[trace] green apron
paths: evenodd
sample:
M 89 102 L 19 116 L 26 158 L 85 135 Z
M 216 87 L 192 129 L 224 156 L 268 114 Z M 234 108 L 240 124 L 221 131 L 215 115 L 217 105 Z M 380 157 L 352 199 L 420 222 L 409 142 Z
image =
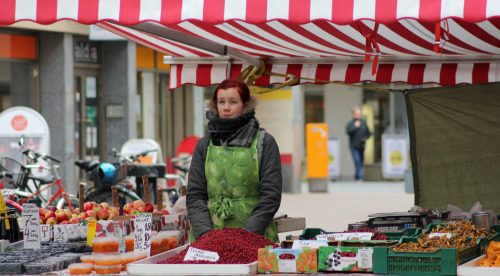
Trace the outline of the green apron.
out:
M 207 203 L 211 216 L 214 229 L 220 229 L 224 227 L 242 227 L 245 223 L 259 200 L 259 193 L 260 187 L 257 149 L 258 131 L 250 148 L 214 146 L 211 140 L 208 147 L 205 163 L 205 173 L 207 181 L 208 202 Z M 276 242 L 280 242 L 274 221 L 271 221 L 265 230 L 264 237 Z M 190 236 L 194 239 L 194 235 Z

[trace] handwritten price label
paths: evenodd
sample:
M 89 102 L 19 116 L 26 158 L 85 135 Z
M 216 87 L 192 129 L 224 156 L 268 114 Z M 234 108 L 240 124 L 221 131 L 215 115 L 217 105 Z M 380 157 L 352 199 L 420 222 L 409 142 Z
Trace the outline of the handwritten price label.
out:
M 95 236 L 96 229 L 97 223 L 97 221 L 95 220 L 89 220 L 88 223 L 87 240 L 87 244 L 90 246 L 92 246 L 92 240 Z
M 22 207 L 23 207 L 22 216 L 24 224 L 24 247 L 26 248 L 41 249 L 41 239 L 39 209 L 37 205 L 31 204 L 23 204 Z
M 152 216 L 152 213 L 137 213 L 135 219 L 135 233 L 134 252 L 144 252 L 148 254 L 148 258 L 150 254 L 151 240 Z
M 294 240 L 293 244 L 292 245 L 292 249 L 300 249 L 304 247 L 314 248 L 318 248 L 321 246 L 328 246 L 328 244 L 326 241 L 312 240 Z
M 215 261 L 219 260 L 219 256 L 217 252 L 215 252 L 207 251 L 191 247 L 190 246 L 185 256 L 184 261 L 195 260 L 203 260 L 213 262 L 217 262 Z
M 434 232 L 429 234 L 428 238 L 438 237 L 440 238 L 444 236 L 449 239 L 452 237 L 452 233 L 446 233 Z
M 333 233 L 321 235 L 316 236 L 317 240 L 326 240 L 331 237 L 338 241 L 347 240 L 351 240 L 355 239 L 362 240 L 371 240 L 373 233 L 369 232 L 346 232 L 344 233 Z

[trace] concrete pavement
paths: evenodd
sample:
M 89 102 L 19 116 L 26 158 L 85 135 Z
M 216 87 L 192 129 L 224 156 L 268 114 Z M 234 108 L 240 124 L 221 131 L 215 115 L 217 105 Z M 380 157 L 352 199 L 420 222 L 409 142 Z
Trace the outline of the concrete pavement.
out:
M 414 194 L 405 192 L 405 182 L 378 182 L 330 181 L 328 187 L 328 193 L 308 193 L 308 182 L 301 183 L 301 193 L 293 194 L 283 194 L 280 211 L 286 214 L 290 217 L 306 217 L 306 228 L 320 228 L 327 231 L 342 231 L 347 230 L 348 224 L 360 221 L 365 221 L 369 219 L 368 215 L 381 212 L 404 212 L 409 210 L 414 204 Z M 284 240 L 287 235 L 299 235 L 303 230 L 290 232 L 282 233 L 279 234 L 280 240 Z

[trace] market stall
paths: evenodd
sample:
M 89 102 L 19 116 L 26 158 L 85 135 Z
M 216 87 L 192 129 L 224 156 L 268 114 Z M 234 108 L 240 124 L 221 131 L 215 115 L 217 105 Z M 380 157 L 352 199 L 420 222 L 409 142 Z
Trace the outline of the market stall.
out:
M 216 84 L 228 77 L 241 77 L 248 83 L 260 87 L 276 84 L 284 85 L 369 82 L 383 83 L 402 82 L 415 85 L 434 83 L 443 86 L 482 84 L 487 85 L 500 79 L 499 62 L 500 6 L 493 0 L 465 1 L 424 0 L 416 1 L 300 1 L 290 0 L 268 1 L 202 1 L 198 0 L 148 1 L 77 1 L 7 0 L 0 12 L 0 26 L 27 20 L 47 25 L 62 20 L 71 20 L 84 24 L 94 24 L 139 43 L 169 55 L 164 61 L 171 64 L 170 89 L 186 84 L 205 86 Z M 325 231 L 322 243 L 316 235 L 314 242 L 305 243 L 294 251 L 274 253 L 274 248 L 262 248 L 255 264 L 236 267 L 241 274 L 271 271 L 277 266 L 314 273 L 323 266 L 345 266 L 340 260 L 351 262 L 351 271 L 359 270 L 361 261 L 367 272 L 399 274 L 403 271 L 378 270 L 377 265 L 390 261 L 395 244 L 384 244 L 370 241 L 375 234 L 367 234 L 369 241 L 358 242 L 357 246 L 342 241 L 340 236 Z M 481 236 L 465 247 L 466 252 L 456 252 L 461 249 L 442 250 L 432 256 L 413 253 L 398 253 L 401 259 L 413 258 L 417 262 L 441 262 L 445 253 L 449 258 L 431 268 L 418 268 L 410 263 L 409 275 L 415 271 L 438 275 L 454 275 L 463 271 L 458 265 L 482 255 L 495 236 Z M 326 254 L 328 262 L 322 260 L 321 247 L 311 255 L 312 243 L 318 242 L 336 249 Z M 141 265 L 161 260 L 154 257 L 131 264 L 130 269 L 138 268 L 134 273 L 141 274 Z M 486 135 L 491 146 L 486 153 L 499 152 L 496 135 Z M 414 171 L 416 187 L 425 183 L 424 172 L 417 166 Z M 493 188 L 497 176 L 486 179 L 485 188 Z M 418 144 L 412 139 L 412 151 L 416 152 L 418 146 L 427 146 L 420 140 Z M 442 236 L 456 236 L 458 231 L 445 229 Z M 497 172 L 488 167 L 480 172 L 495 176 Z M 470 192 L 456 189 L 453 198 Z M 286 254 L 295 261 L 276 260 Z M 466 143 L 474 139 L 475 133 L 468 132 Z M 419 161 L 433 153 L 420 154 Z M 428 236 L 432 229 L 420 229 Z M 420 200 L 421 193 L 416 188 L 416 197 Z M 457 171 L 467 172 L 469 165 Z M 444 272 L 444 264 L 453 268 Z M 165 252 L 169 257 L 178 252 Z M 499 211 L 496 205 L 487 207 Z M 449 190 L 455 189 L 452 180 Z M 461 149 L 461 144 L 455 144 L 456 149 Z M 402 243 L 402 236 L 395 243 Z M 352 260 L 358 255 L 364 258 Z M 471 184 L 472 189 L 479 187 Z

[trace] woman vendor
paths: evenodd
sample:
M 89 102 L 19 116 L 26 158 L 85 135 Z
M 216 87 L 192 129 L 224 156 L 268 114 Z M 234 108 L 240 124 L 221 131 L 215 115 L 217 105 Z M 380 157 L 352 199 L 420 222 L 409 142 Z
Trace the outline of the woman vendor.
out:
M 194 240 L 212 229 L 220 229 L 224 227 L 239 227 L 265 237 L 275 242 L 279 241 L 273 218 L 280 206 L 282 187 L 282 173 L 279 149 L 275 139 L 263 129 L 259 127 L 259 122 L 254 116 L 257 103 L 256 97 L 250 94 L 248 86 L 242 81 L 235 79 L 223 80 L 215 90 L 212 98 L 208 105 L 209 109 L 206 113 L 209 134 L 204 137 L 197 142 L 190 167 L 187 189 L 187 207 L 191 222 L 191 230 L 190 241 Z

